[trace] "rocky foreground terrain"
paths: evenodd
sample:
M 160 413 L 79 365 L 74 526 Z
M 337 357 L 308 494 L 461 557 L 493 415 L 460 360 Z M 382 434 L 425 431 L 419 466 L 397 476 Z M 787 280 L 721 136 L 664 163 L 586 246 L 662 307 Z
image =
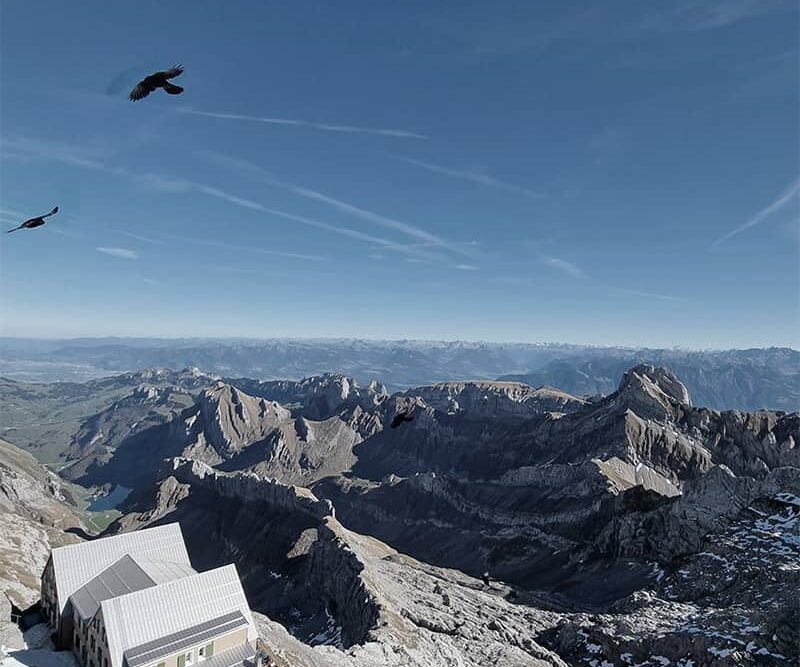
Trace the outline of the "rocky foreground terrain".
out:
M 97 489 L 122 485 L 132 489 L 109 533 L 180 520 L 196 568 L 236 561 L 265 639 L 287 665 L 370 667 L 374 665 L 589 665 L 793 665 L 799 658 L 800 520 L 800 415 L 784 411 L 719 411 L 694 406 L 687 388 L 665 368 L 639 364 L 625 372 L 614 393 L 592 398 L 516 382 L 446 382 L 393 393 L 376 381 L 364 386 L 345 376 L 328 374 L 299 381 L 223 380 L 196 372 L 131 377 L 128 390 L 79 423 L 61 453 L 63 477 Z M 390 425 L 398 411 L 415 417 L 394 429 Z
M 69 495 L 62 487 L 60 478 L 42 466 L 29 454 L 0 439 L 0 588 L 17 607 L 25 610 L 39 599 L 39 578 L 53 547 L 77 541 L 78 537 L 66 531 L 82 526 L 79 515 L 73 508 Z

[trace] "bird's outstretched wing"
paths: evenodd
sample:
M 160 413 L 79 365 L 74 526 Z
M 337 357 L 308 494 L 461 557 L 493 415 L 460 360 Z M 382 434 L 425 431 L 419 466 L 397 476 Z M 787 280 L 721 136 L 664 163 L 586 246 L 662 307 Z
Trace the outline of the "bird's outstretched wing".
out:
M 393 429 L 398 427 L 404 422 L 409 421 L 413 421 L 414 417 L 408 412 L 400 412 L 395 415 L 390 425 Z
M 22 224 L 17 227 L 6 231 L 6 233 L 11 233 L 19 230 L 23 228 L 24 226 L 24 224 Z
M 176 65 L 166 71 L 158 72 L 155 76 L 163 77 L 165 79 L 171 79 L 179 76 L 183 73 L 184 69 L 182 65 Z
M 115 96 L 122 94 L 129 89 L 129 84 L 132 79 L 143 71 L 150 69 L 151 63 L 145 63 L 127 69 L 117 74 L 109 83 L 105 89 L 105 94 Z
M 148 82 L 149 77 L 141 81 L 133 88 L 129 95 L 129 99 L 132 101 L 136 101 L 142 99 L 147 96 L 157 88 L 149 80 Z

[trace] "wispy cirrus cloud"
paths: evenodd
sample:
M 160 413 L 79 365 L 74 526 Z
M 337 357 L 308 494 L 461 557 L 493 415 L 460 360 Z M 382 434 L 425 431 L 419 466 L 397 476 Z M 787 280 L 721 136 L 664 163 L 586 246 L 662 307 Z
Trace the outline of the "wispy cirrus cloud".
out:
M 774 200 L 768 205 L 759 211 L 745 222 L 718 238 L 712 245 L 712 249 L 717 247 L 726 241 L 742 232 L 763 222 L 772 215 L 784 208 L 797 198 L 800 193 L 800 177 L 792 183 Z
M 302 253 L 284 250 L 264 248 L 253 245 L 249 245 L 233 244 L 221 241 L 166 234 L 164 236 L 171 239 L 195 245 L 224 249 L 234 250 L 238 252 L 247 252 L 255 254 L 278 257 L 303 261 L 328 261 L 329 257 L 307 253 Z
M 551 257 L 547 256 L 541 258 L 541 262 L 546 265 L 562 272 L 575 278 L 585 278 L 586 276 L 585 272 L 575 264 L 564 259 L 556 257 Z
M 625 294 L 650 299 L 661 301 L 674 304 L 680 304 L 687 303 L 688 300 L 684 298 L 668 295 L 633 289 L 622 289 L 618 292 Z
M 479 270 L 479 267 L 474 265 L 466 264 L 457 264 L 452 267 L 458 270 L 465 271 L 475 271 Z
M 274 216 L 347 237 L 353 239 L 375 244 L 380 248 L 384 248 L 391 249 L 393 245 L 389 240 L 359 231 L 351 228 L 338 226 L 316 219 L 305 216 L 301 216 L 277 209 L 264 207 L 264 212 Z
M 635 24 L 640 29 L 664 32 L 692 32 L 725 28 L 741 21 L 767 14 L 791 11 L 795 4 L 792 0 L 775 0 L 768 2 L 761 0 L 729 0 L 725 2 L 715 2 L 707 0 L 683 0 L 666 4 L 666 9 L 648 14 Z M 645 2 L 642 7 L 650 8 Z
M 136 173 L 100 160 L 81 156 L 79 147 L 24 140 L 12 145 L 25 150 L 26 158 L 47 160 L 61 162 L 83 168 L 98 170 L 128 179 L 154 191 L 172 194 L 199 193 L 222 200 L 240 207 L 280 217 L 396 251 L 402 254 L 422 256 L 432 259 L 441 259 L 432 253 L 412 247 L 401 247 L 393 241 L 355 229 L 344 227 L 270 208 L 258 202 L 233 194 L 218 187 L 164 174 L 154 173 Z M 429 244 L 432 249 L 450 250 L 465 255 L 471 254 L 457 244 L 453 244 L 416 226 L 364 209 L 314 190 L 283 181 L 278 179 L 254 164 L 226 156 L 211 155 L 219 162 L 247 172 L 266 184 L 287 190 L 301 197 L 316 201 L 370 223 L 402 233 L 415 239 L 419 242 Z M 3 140 L 3 147 L 9 143 Z
M 288 183 L 275 184 L 301 197 L 321 203 L 362 220 L 433 244 L 439 247 L 446 248 L 450 247 L 446 241 L 431 233 L 417 226 L 360 207 L 356 205 L 327 195 L 309 188 Z
M 153 245 L 164 245 L 165 241 L 138 234 L 120 230 L 116 230 L 121 234 L 130 238 L 146 243 Z
M 162 174 L 147 173 L 139 176 L 139 180 L 147 187 L 159 192 L 178 194 L 194 191 L 224 200 L 235 205 L 253 210 L 264 210 L 263 204 L 237 196 L 216 187 L 184 179 Z
M 24 217 L 25 214 L 17 210 L 9 208 L 4 207 L 0 207 L 0 217 L 8 219 L 13 221 L 15 219 Z
M 217 198 L 240 207 L 281 218 L 353 239 L 370 243 L 383 248 L 396 249 L 402 252 L 414 252 L 394 247 L 397 245 L 387 239 L 363 232 L 352 228 L 339 226 L 306 216 L 301 216 L 277 209 L 268 207 L 258 202 L 237 196 L 213 186 L 159 174 L 147 174 L 143 177 L 146 185 L 160 192 L 175 193 L 197 192 Z
M 381 247 L 381 249 L 390 250 L 388 249 L 397 250 L 435 247 L 439 244 L 428 242 L 421 242 L 419 243 L 387 243 L 387 245 Z M 460 242 L 449 242 L 451 245 L 456 246 L 458 245 L 466 247 L 474 247 L 478 245 L 477 241 Z M 371 248 L 375 250 L 379 248 Z
M 297 119 L 268 117 L 255 116 L 242 114 L 224 113 L 197 110 L 190 108 L 182 108 L 177 110 L 178 113 L 222 119 L 231 120 L 255 122 L 275 125 L 301 127 L 330 132 L 368 134 L 401 138 L 420 139 L 429 139 L 426 135 L 415 132 L 400 129 L 367 127 L 336 124 L 315 122 Z
M 0 138 L 0 148 L 2 148 L 3 157 L 25 161 L 41 159 L 97 170 L 124 173 L 125 169 L 109 166 L 105 161 L 106 155 L 104 151 L 97 150 L 78 145 L 58 141 L 35 139 L 29 137 L 20 136 L 12 138 Z
M 529 278 L 525 278 L 517 276 L 494 276 L 489 278 L 489 281 L 494 283 L 513 286 L 528 286 L 532 284 L 532 282 Z
M 414 165 L 431 172 L 474 183 L 531 198 L 541 198 L 545 196 L 537 191 L 514 185 L 488 175 L 469 171 L 450 168 L 429 162 L 402 156 L 395 155 L 394 158 L 403 162 Z
M 47 226 L 43 228 L 45 232 L 54 234 L 70 238 L 82 238 L 82 236 L 78 234 L 64 230 L 54 226 Z
M 119 258 L 131 260 L 135 260 L 139 258 L 138 253 L 130 249 L 114 247 L 101 247 L 103 246 L 95 248 L 98 252 Z
M 446 240 L 415 225 L 361 207 L 310 188 L 292 183 L 276 177 L 271 173 L 248 161 L 219 154 L 205 153 L 207 157 L 213 161 L 248 174 L 254 179 L 267 185 L 285 190 L 305 199 L 317 202 L 361 220 L 408 236 L 420 242 L 429 243 L 435 248 L 469 256 L 470 252 L 459 245 Z

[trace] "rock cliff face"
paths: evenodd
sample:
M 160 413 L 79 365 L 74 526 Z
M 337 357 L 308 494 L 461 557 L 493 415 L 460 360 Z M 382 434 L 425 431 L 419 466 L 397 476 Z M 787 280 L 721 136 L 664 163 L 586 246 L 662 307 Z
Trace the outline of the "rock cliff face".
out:
M 354 449 L 359 459 L 353 469 L 357 476 L 377 480 L 389 474 L 406 476 L 425 471 L 481 479 L 494 479 L 516 468 L 551 463 L 576 464 L 595 458 L 605 461 L 613 457 L 635 466 L 643 464 L 674 483 L 704 474 L 715 462 L 726 463 L 738 474 L 763 475 L 774 466 L 799 464 L 800 449 L 794 446 L 800 434 L 797 415 L 774 412 L 745 413 L 716 411 L 693 407 L 686 388 L 668 371 L 648 366 L 637 366 L 624 375 L 617 392 L 591 403 L 562 397 L 564 412 L 552 412 L 546 402 L 542 409 L 526 409 L 541 404 L 534 396 L 543 390 L 522 390 L 520 385 L 499 383 L 492 392 L 469 384 L 454 398 L 456 383 L 402 393 L 385 402 L 396 410 L 414 408 L 415 421 L 395 431 L 385 429 Z M 460 403 L 477 405 L 478 419 Z
M 637 528 L 617 537 L 617 545 L 626 550 L 650 549 L 664 565 L 654 565 L 652 585 L 616 603 L 600 614 L 575 614 L 567 618 L 540 640 L 573 664 L 602 660 L 618 664 L 637 664 L 644 658 L 647 664 L 675 664 L 740 665 L 745 664 L 788 665 L 798 660 L 800 613 L 796 592 L 800 583 L 800 496 L 784 491 L 773 495 L 774 488 L 797 488 L 797 469 L 779 469 L 763 482 L 735 481 L 730 472 L 715 468 L 709 473 L 707 482 L 675 503 L 671 508 L 637 516 L 626 528 L 636 522 Z M 661 543 L 649 542 L 645 534 L 664 536 Z M 736 487 L 744 487 L 744 496 L 737 494 Z M 630 547 L 624 544 L 627 537 L 634 540 Z M 684 536 L 679 524 L 691 534 Z
M 82 526 L 77 513 L 70 508 L 59 478 L 42 466 L 30 455 L 0 439 L 0 587 L 18 607 L 25 609 L 39 599 L 40 577 L 52 548 L 78 540 L 76 536 L 65 533 L 66 529 Z
M 181 387 L 187 383 L 182 382 L 175 386 L 158 382 L 159 379 L 169 381 L 171 374 L 166 378 L 150 373 L 143 373 L 143 382 L 134 387 L 130 394 L 112 402 L 110 406 L 82 422 L 79 429 L 72 437 L 67 456 L 76 463 L 60 472 L 64 478 L 74 481 L 87 481 L 86 476 L 90 468 L 104 465 L 114 456 L 115 450 L 129 439 L 169 422 L 194 403 L 193 394 Z
M 549 412 L 564 413 L 576 411 L 585 405 L 586 401 L 555 389 L 544 387 L 536 389 L 520 383 L 475 381 L 473 382 L 447 382 L 414 389 L 404 392 L 405 396 L 421 398 L 425 404 L 438 411 L 448 414 L 462 413 L 475 420 L 503 417 L 521 417 L 539 415 Z
M 345 529 L 334 515 L 331 504 L 302 489 L 246 473 L 221 473 L 200 462 L 178 459 L 169 465 L 160 484 L 112 529 L 128 530 L 164 521 L 181 521 L 195 565 L 201 568 L 234 558 L 243 574 L 249 600 L 258 613 L 260 631 L 271 652 L 293 666 L 321 667 L 390 665 L 423 666 L 453 664 L 535 666 L 612 662 L 625 665 L 691 664 L 788 664 L 797 657 L 797 586 L 800 582 L 799 495 L 780 489 L 797 488 L 800 478 L 797 469 L 776 469 L 763 481 L 739 479 L 717 466 L 682 496 L 666 498 L 637 486 L 615 496 L 622 519 L 614 515 L 588 549 L 582 549 L 584 578 L 631 577 L 630 569 L 639 562 L 649 573 L 629 593 L 589 610 L 558 592 L 546 593 L 493 580 L 489 586 L 456 570 L 426 565 L 374 539 Z M 596 488 L 618 483 L 600 473 Z M 675 527 L 696 525 L 689 539 Z M 636 560 L 619 560 L 623 552 Z
M 772 467 L 798 464 L 800 453 L 794 445 L 799 435 L 797 414 L 774 412 L 741 413 L 716 411 L 693 407 L 685 387 L 668 371 L 647 366 L 637 366 L 625 374 L 617 392 L 561 419 L 543 424 L 532 436 L 545 450 L 559 452 L 558 461 L 577 461 L 589 454 L 606 460 L 610 454 L 634 465 L 644 463 L 673 481 L 689 479 L 709 470 L 713 462 L 730 463 L 734 473 L 764 475 Z
M 195 448 L 199 459 L 204 457 L 215 459 L 214 463 L 231 460 L 241 455 L 244 450 L 252 445 L 266 440 L 284 425 L 291 423 L 291 413 L 277 403 L 252 397 L 227 384 L 221 383 L 201 393 L 197 402 L 197 411 L 185 420 L 190 448 Z
M 252 473 L 221 473 L 197 461 L 177 459 L 167 468 L 160 484 L 130 507 L 132 511 L 111 527 L 109 531 L 131 530 L 161 522 L 180 521 L 195 566 L 236 559 L 252 607 L 268 616 L 262 619 L 263 633 L 273 651 L 296 665 L 347 664 L 360 667 L 378 665 L 502 664 L 524 666 L 565 665 L 557 656 L 535 642 L 534 631 L 549 624 L 529 620 L 502 597 L 503 587 L 495 592 L 483 591 L 480 583 L 459 573 L 430 567 L 404 556 L 376 540 L 345 529 L 335 517 L 331 504 L 302 489 L 263 479 Z M 327 643 L 317 649 L 293 640 L 268 619 L 277 619 L 308 644 Z
M 251 395 L 278 402 L 292 408 L 295 414 L 316 421 L 323 421 L 344 411 L 351 411 L 358 406 L 363 410 L 371 410 L 388 397 L 388 392 L 380 382 L 373 380 L 367 386 L 363 386 L 353 379 L 339 374 L 328 373 L 296 381 L 286 380 L 261 382 L 245 378 L 228 380 L 230 384 L 239 388 Z
M 759 498 L 777 498 L 782 492 L 800 496 L 800 468 L 777 468 L 761 480 L 745 477 L 736 477 L 724 464 L 712 468 L 707 474 L 686 486 L 683 494 L 672 501 L 653 508 L 622 513 L 614 517 L 597 538 L 598 549 L 609 555 L 643 558 L 668 564 L 679 558 L 699 552 L 707 535 L 722 532 L 748 507 Z
M 617 565 L 610 563 L 608 576 L 589 591 L 583 591 L 598 572 L 582 575 L 583 562 L 606 524 L 635 507 L 666 504 L 681 493 L 675 485 L 645 465 L 634 466 L 613 458 L 607 461 L 591 460 L 581 464 L 550 464 L 515 469 L 490 482 L 454 478 L 429 472 L 405 478 L 391 476 L 380 483 L 341 478 L 324 480 L 312 486 L 316 494 L 331 499 L 342 522 L 357 531 L 369 533 L 405 552 L 425 561 L 459 569 L 475 577 L 488 570 L 500 579 L 523 587 L 552 590 L 565 595 L 601 600 L 626 594 L 636 569 L 621 580 L 613 572 Z M 638 575 L 643 582 L 649 575 L 648 568 L 639 569 Z
M 566 413 L 578 411 L 585 407 L 585 401 L 551 389 L 536 389 L 513 383 L 479 382 L 460 382 L 421 387 L 394 395 L 382 404 L 384 428 L 353 450 L 359 458 L 352 471 L 360 477 L 376 480 L 390 474 L 405 476 L 421 472 L 431 472 L 484 479 L 496 477 L 513 468 L 543 459 L 546 454 L 538 452 L 531 436 L 540 425 L 556 420 Z M 394 415 L 400 411 L 413 413 L 414 421 L 396 429 L 386 428 Z
M 164 478 L 152 489 L 126 508 L 132 511 L 110 527 L 109 532 L 130 530 L 163 522 L 180 521 L 193 563 L 203 569 L 220 562 L 237 561 L 252 607 L 283 621 L 297 632 L 310 637 L 324 627 L 329 616 L 335 618 L 343 646 L 364 641 L 377 616 L 377 611 L 359 576 L 361 568 L 337 533 L 341 528 L 334 518 L 332 504 L 318 499 L 309 490 L 261 478 L 254 473 L 222 473 L 197 460 L 175 458 L 164 470 Z
M 85 484 L 122 484 L 136 489 L 153 482 L 164 459 L 183 455 L 228 471 L 251 470 L 268 477 L 276 477 L 288 482 L 308 484 L 321 477 L 340 474 L 355 464 L 354 446 L 380 428 L 380 415 L 363 410 L 359 401 L 346 401 L 331 415 L 319 422 L 274 401 L 250 395 L 230 384 L 218 382 L 200 393 L 192 405 L 166 421 L 133 433 L 115 448 L 111 456 L 102 461 L 94 457 L 81 459 L 70 468 L 84 471 L 77 479 Z M 321 410 L 319 403 L 313 403 L 315 412 Z

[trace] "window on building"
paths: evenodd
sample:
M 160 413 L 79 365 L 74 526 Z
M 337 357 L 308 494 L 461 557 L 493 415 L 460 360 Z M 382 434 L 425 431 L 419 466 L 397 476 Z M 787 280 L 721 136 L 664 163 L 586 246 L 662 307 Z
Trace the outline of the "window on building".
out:
M 198 650 L 198 661 L 204 660 L 206 656 L 205 655 L 205 647 L 200 647 Z
M 185 654 L 185 663 L 190 665 L 193 661 L 193 651 L 190 651 Z

